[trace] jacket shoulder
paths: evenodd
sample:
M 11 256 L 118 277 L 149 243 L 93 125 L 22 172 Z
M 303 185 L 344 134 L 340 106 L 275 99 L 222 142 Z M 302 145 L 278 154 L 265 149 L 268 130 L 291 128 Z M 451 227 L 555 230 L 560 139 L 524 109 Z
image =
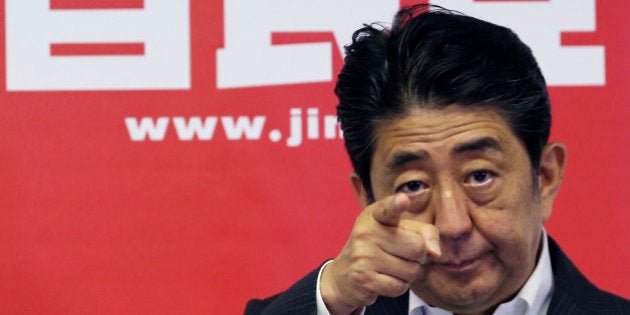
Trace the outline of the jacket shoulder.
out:
M 316 315 L 317 311 L 316 296 L 316 290 L 317 278 L 321 266 L 314 270 L 297 282 L 287 290 L 279 294 L 263 299 L 254 299 L 249 301 L 246 306 L 245 315 L 285 315 L 293 314 Z
M 554 278 L 554 289 L 549 310 L 549 314 L 630 314 L 630 301 L 621 297 L 602 290 L 598 288 L 587 279 L 570 260 L 553 239 L 549 238 L 549 248 Z

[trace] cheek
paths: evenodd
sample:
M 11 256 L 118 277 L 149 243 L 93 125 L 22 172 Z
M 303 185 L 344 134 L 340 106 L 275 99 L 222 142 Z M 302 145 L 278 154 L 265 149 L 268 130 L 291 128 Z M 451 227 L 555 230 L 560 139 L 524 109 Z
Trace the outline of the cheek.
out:
M 515 228 L 513 220 L 508 214 L 508 211 L 500 208 L 492 209 L 482 208 L 484 209 L 478 209 L 472 217 L 476 228 L 488 242 L 492 243 L 496 247 L 501 247 L 505 245 L 505 243 L 512 243 L 511 238 L 515 236 Z
M 503 266 L 502 268 L 509 277 L 521 278 L 530 268 L 535 263 L 536 255 L 540 238 L 542 225 L 533 214 L 540 210 L 536 206 L 528 202 L 518 203 L 505 202 L 507 203 L 497 204 L 491 209 L 478 209 L 476 220 L 477 229 L 486 242 L 490 243 L 495 252 L 495 257 L 498 263 Z
M 541 224 L 536 222 L 541 222 L 535 214 L 540 212 L 538 207 L 520 198 L 514 198 L 517 196 L 503 196 L 484 206 L 474 209 L 471 216 L 478 231 L 501 252 L 507 250 L 520 248 L 522 250 L 524 246 L 528 246 L 529 240 L 534 232 L 541 229 Z

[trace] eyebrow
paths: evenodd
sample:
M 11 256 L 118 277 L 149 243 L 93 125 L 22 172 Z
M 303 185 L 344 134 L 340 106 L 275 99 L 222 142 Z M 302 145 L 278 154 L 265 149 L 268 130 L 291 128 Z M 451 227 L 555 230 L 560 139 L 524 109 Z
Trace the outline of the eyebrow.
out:
M 484 137 L 482 138 L 473 140 L 469 142 L 458 144 L 451 151 L 451 156 L 459 155 L 470 152 L 476 152 L 490 150 L 495 150 L 501 152 L 503 151 L 498 141 L 490 137 Z M 387 165 L 387 169 L 391 171 L 395 171 L 401 168 L 406 164 L 412 162 L 420 162 L 429 159 L 430 157 L 429 153 L 425 150 L 420 150 L 412 152 L 405 151 L 396 153 Z
M 497 140 L 491 137 L 485 137 L 468 142 L 456 145 L 451 151 L 451 156 L 459 155 L 463 153 L 478 151 L 494 150 L 501 152 L 503 151 L 501 146 Z
M 427 151 L 423 150 L 419 150 L 414 152 L 399 152 L 395 154 L 391 160 L 387 165 L 387 170 L 394 171 L 401 168 L 401 167 L 410 162 L 422 161 L 428 159 L 429 155 Z

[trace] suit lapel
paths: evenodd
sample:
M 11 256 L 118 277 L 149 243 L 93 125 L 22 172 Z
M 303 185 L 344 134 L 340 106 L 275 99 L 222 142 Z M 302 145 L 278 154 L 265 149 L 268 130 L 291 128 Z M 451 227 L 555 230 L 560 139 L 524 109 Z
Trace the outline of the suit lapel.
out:
M 601 296 L 597 291 L 590 283 L 577 269 L 563 252 L 555 241 L 550 236 L 548 239 L 549 249 L 554 278 L 554 286 L 551 303 L 549 307 L 548 314 L 587 314 L 580 305 L 588 301 L 597 300 L 597 296 Z
M 395 298 L 379 297 L 376 302 L 372 305 L 366 308 L 365 315 L 408 315 L 409 292 Z

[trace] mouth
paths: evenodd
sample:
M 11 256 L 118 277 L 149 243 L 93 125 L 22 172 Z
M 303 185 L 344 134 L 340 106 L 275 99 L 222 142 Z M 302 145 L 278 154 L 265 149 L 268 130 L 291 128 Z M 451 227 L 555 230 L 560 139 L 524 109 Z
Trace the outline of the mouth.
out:
M 439 266 L 452 271 L 463 271 L 468 269 L 472 269 L 475 265 L 486 257 L 490 252 L 483 252 L 469 259 L 458 260 L 454 260 L 446 261 L 438 263 Z

